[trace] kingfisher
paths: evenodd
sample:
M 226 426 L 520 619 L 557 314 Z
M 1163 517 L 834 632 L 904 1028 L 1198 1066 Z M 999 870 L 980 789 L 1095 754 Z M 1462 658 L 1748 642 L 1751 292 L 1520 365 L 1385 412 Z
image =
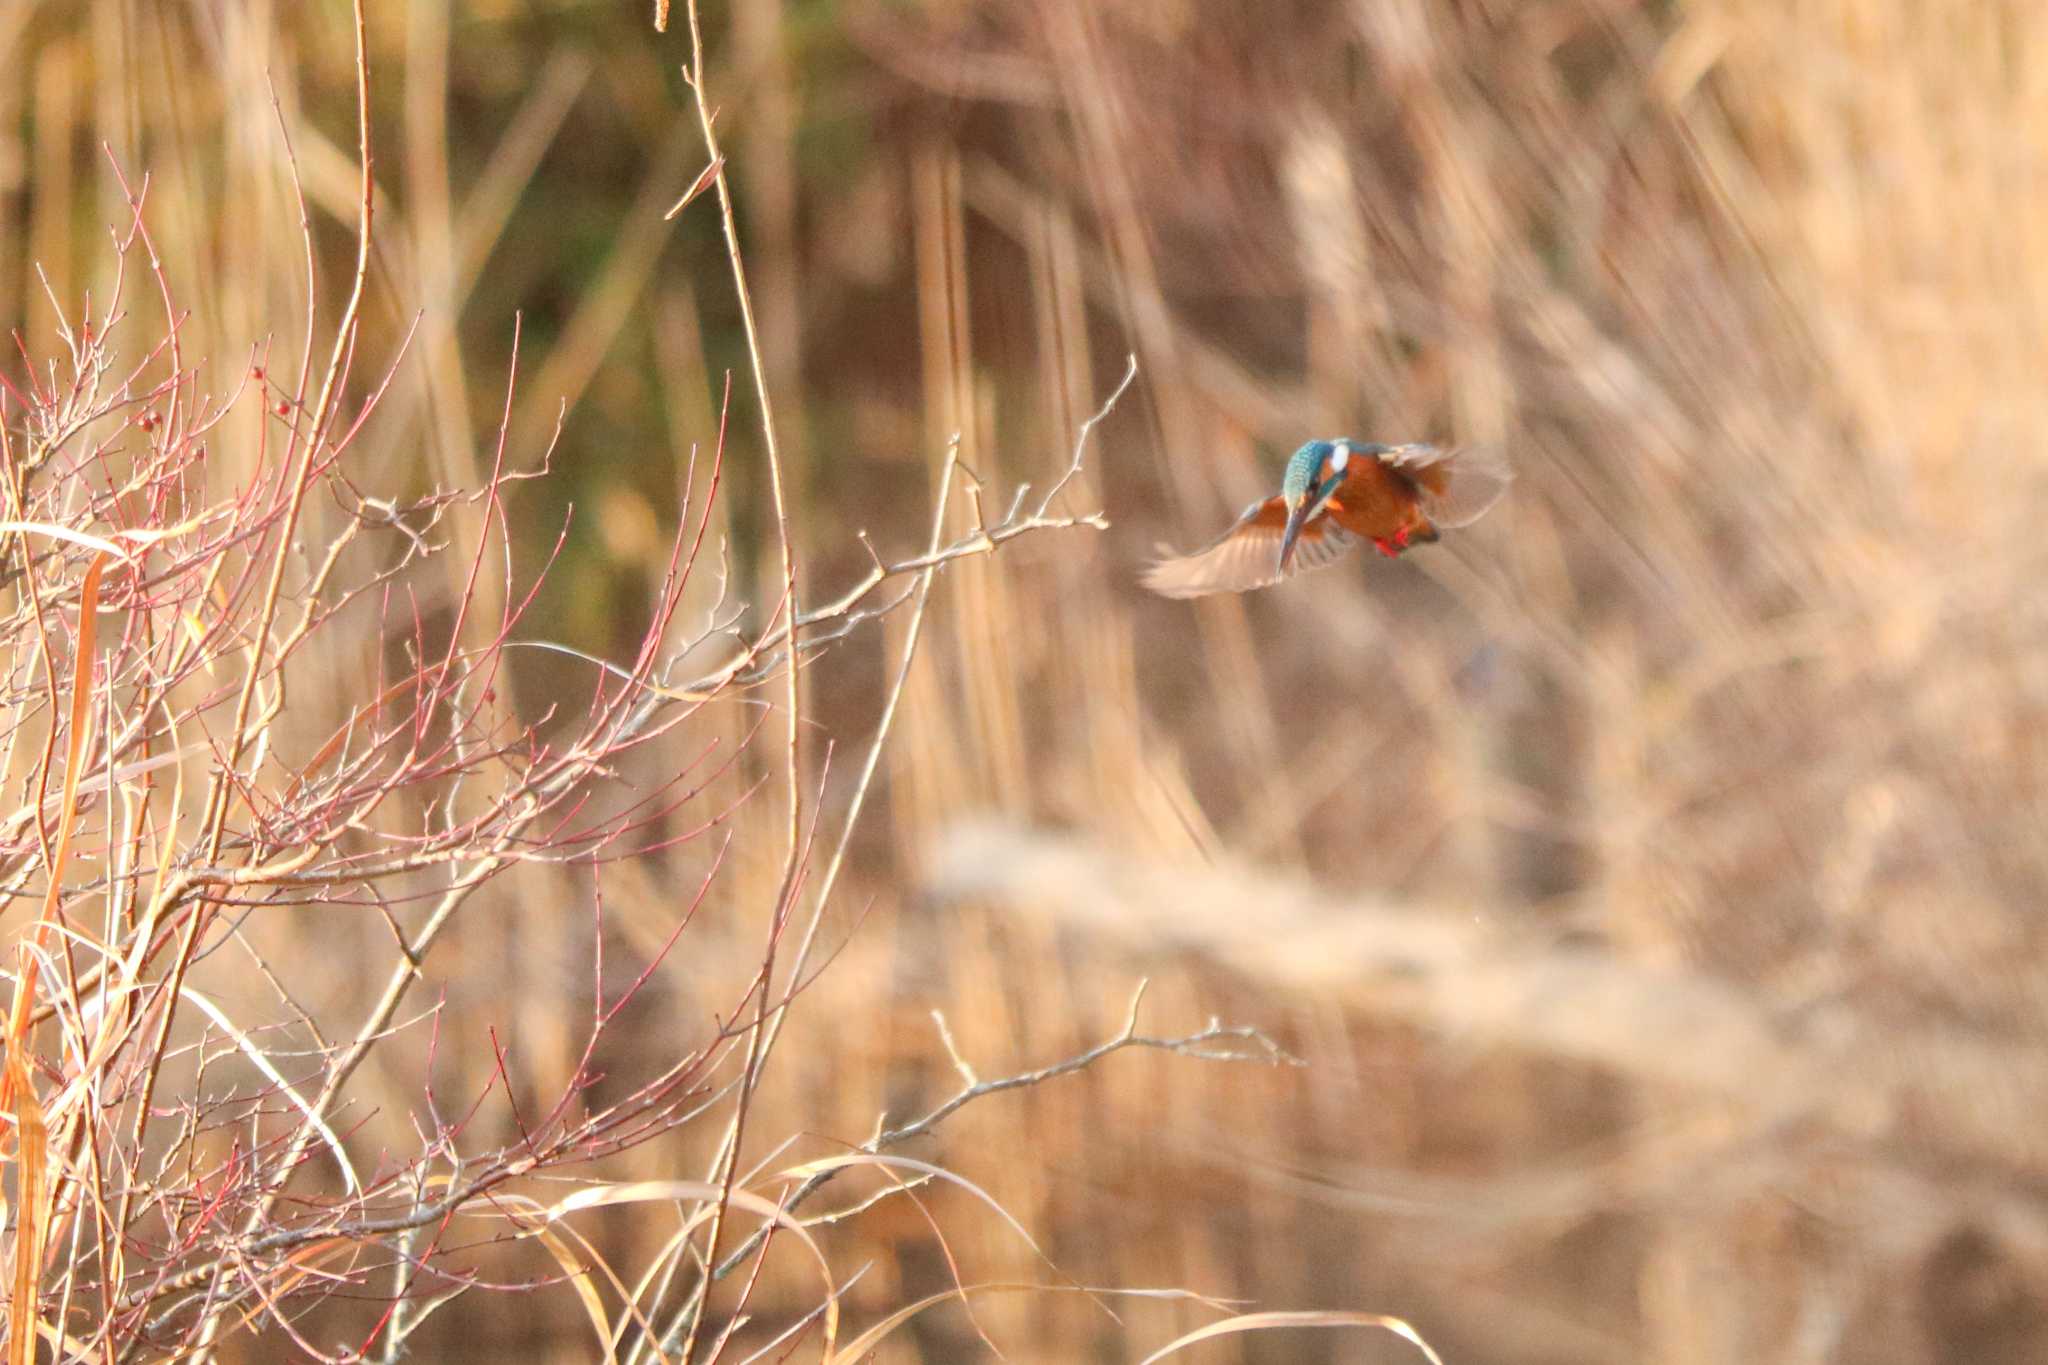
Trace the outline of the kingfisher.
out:
M 1189 554 L 1158 559 L 1143 574 L 1144 585 L 1165 596 L 1183 598 L 1266 587 L 1296 574 L 1332 564 L 1363 540 L 1391 559 L 1414 545 L 1437 541 L 1442 530 L 1464 527 L 1482 516 L 1503 494 L 1513 475 L 1499 455 L 1487 447 L 1447 448 L 1421 443 L 1389 445 L 1340 438 L 1306 442 L 1289 459 L 1280 494 L 1252 503 L 1217 540 Z

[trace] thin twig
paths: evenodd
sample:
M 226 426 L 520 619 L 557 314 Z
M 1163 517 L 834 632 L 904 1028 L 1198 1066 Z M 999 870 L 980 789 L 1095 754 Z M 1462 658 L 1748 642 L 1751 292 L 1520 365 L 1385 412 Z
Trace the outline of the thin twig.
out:
M 755 1027 L 748 1037 L 747 1059 L 734 1111 L 721 1151 L 720 1196 L 707 1231 L 706 1263 L 716 1262 L 744 1137 L 746 1119 L 760 1074 L 773 991 L 775 953 L 799 880 L 803 847 L 802 824 L 801 679 L 794 650 L 786 661 L 785 794 L 787 813 L 783 867 L 766 934 Z M 705 87 L 704 53 L 698 0 L 688 0 L 687 13 L 692 56 L 686 74 L 710 163 L 760 411 L 779 544 L 783 582 L 782 612 L 786 614 L 792 639 L 801 614 L 792 533 L 772 401 L 736 223 L 732 192 Z M 680 1355 L 681 1365 L 693 1365 L 702 1314 L 694 1314 Z
M 971 1082 L 917 1119 L 894 1128 L 884 1127 L 854 1150 L 870 1155 L 929 1134 L 959 1109 L 987 1096 L 1037 1085 L 1080 1072 L 1109 1056 L 1129 1048 L 1151 1049 L 1217 1062 L 1257 1062 L 1298 1067 L 1306 1064 L 1256 1027 L 1225 1025 L 1213 1017 L 1201 1031 L 1174 1038 L 1138 1034 L 1139 1010 L 1149 982 L 1141 981 L 1132 995 L 1124 1026 L 1116 1035 L 1083 1052 L 1046 1066 L 991 1080 Z M 766 1226 L 714 1267 L 712 1279 L 724 1278 L 745 1261 L 768 1235 Z M 843 1167 L 811 1174 L 782 1204 L 792 1211 L 834 1178 Z M 1213 1045 L 1230 1041 L 1248 1045 L 1240 1048 L 1218 1048 Z

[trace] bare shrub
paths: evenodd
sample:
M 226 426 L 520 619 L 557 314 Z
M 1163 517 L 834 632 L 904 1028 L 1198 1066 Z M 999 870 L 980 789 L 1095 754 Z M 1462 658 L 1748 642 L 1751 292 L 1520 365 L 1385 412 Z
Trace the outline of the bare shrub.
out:
M 630 657 L 616 664 L 537 636 L 527 616 L 565 542 L 519 544 L 507 504 L 547 471 L 554 440 L 523 449 L 513 437 L 520 346 L 516 320 L 499 424 L 480 481 L 395 497 L 362 484 L 353 466 L 408 361 L 409 329 L 387 356 L 371 356 L 361 320 L 377 247 L 369 51 L 361 5 L 355 11 L 358 130 L 355 264 L 330 324 L 298 162 L 283 139 L 308 267 L 304 335 L 224 370 L 184 343 L 185 307 L 152 239 L 149 182 L 110 162 L 127 210 L 113 234 L 114 288 L 74 306 L 52 291 L 53 335 L 22 340 L 20 364 L 0 380 L 8 706 L 0 759 L 20 796 L 0 827 L 7 892 L 40 908 L 18 956 L 0 1092 L 14 1181 L 10 1359 L 139 1359 L 207 1355 L 239 1331 L 275 1332 L 315 1359 L 399 1358 L 436 1311 L 468 1294 L 556 1285 L 580 1304 L 604 1354 L 717 1360 L 742 1322 L 773 1243 L 799 1244 L 811 1299 L 777 1340 L 814 1328 L 834 1360 L 841 1284 L 798 1207 L 843 1170 L 868 1166 L 889 1179 L 870 1203 L 947 1174 L 929 1163 L 882 1155 L 980 1097 L 1064 1076 L 1128 1047 L 1281 1060 L 1262 1034 L 1218 1024 L 1177 1039 L 1124 1030 L 1096 1048 L 1017 1076 L 982 1081 L 843 1155 L 778 1165 L 789 1138 L 745 1161 L 747 1112 L 787 1011 L 829 962 L 819 927 L 895 713 L 937 571 L 1023 536 L 1103 524 L 1060 508 L 1108 404 L 1080 428 L 1070 464 L 1039 496 L 1022 486 L 995 517 L 973 487 L 971 526 L 949 534 L 958 451 L 943 464 L 926 547 L 803 609 L 787 516 L 781 516 L 782 596 L 765 615 L 738 603 L 713 515 L 725 474 L 731 395 L 679 495 L 684 508 Z M 556 944 L 588 939 L 588 1014 L 556 1022 L 573 1058 L 558 1086 L 534 1094 L 508 1059 L 520 1032 L 444 1040 L 442 999 L 466 974 L 443 950 L 463 913 L 506 902 L 521 881 L 576 896 L 555 914 Z M 822 649 L 902 607 L 910 624 L 878 729 L 828 832 L 821 817 L 830 763 L 808 764 L 800 673 Z M 692 928 L 711 906 L 724 918 L 763 908 L 758 958 L 658 1049 L 614 1041 Z M 608 961 L 604 873 L 635 862 L 684 869 L 664 936 L 629 964 Z M 616 1206 L 673 1208 L 675 1227 L 644 1267 L 617 1270 L 568 1220 L 573 1213 Z M 703 1125 L 713 1157 L 703 1178 L 624 1179 L 617 1157 Z M 588 679 L 581 694 L 523 699 L 518 654 L 536 648 L 571 658 Z M 772 904 L 754 908 L 726 873 L 779 827 L 781 872 Z M 351 1083 L 376 1067 L 422 1078 L 403 1116 L 366 1110 Z M 747 289 L 698 53 L 699 106 L 742 302 Z M 482 1085 L 436 1084 L 443 1044 L 489 1048 Z M 301 1002 L 354 959 L 345 1025 Z M 130 305 L 147 289 L 168 325 L 138 347 Z M 738 1270 L 736 1301 L 712 1313 L 709 1290 Z M 527 1243 L 545 1254 L 542 1279 L 517 1280 Z M 780 751 L 756 753 L 769 720 L 781 722 Z M 763 391 L 771 483 L 782 477 Z

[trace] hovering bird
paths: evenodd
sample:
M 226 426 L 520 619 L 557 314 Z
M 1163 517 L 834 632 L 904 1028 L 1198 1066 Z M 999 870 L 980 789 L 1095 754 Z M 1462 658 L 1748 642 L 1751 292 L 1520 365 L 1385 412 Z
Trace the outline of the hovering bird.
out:
M 1499 499 L 1513 476 L 1499 456 L 1486 448 L 1449 449 L 1417 443 L 1390 446 L 1341 438 L 1307 442 L 1289 459 L 1280 494 L 1251 504 L 1216 541 L 1187 555 L 1160 558 L 1144 572 L 1143 584 L 1164 596 L 1183 598 L 1268 586 L 1294 574 L 1332 564 L 1363 539 L 1391 558 L 1412 545 L 1437 541 L 1440 531 L 1470 525 Z

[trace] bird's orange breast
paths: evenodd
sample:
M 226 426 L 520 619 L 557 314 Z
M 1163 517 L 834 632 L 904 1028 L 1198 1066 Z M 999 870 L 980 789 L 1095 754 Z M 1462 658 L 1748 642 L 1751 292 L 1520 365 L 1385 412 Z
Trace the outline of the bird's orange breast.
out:
M 1429 525 L 1422 511 L 1414 484 L 1404 474 L 1376 461 L 1355 466 L 1326 507 L 1327 514 L 1346 531 L 1373 540 L 1391 540 L 1405 529 L 1413 533 Z

